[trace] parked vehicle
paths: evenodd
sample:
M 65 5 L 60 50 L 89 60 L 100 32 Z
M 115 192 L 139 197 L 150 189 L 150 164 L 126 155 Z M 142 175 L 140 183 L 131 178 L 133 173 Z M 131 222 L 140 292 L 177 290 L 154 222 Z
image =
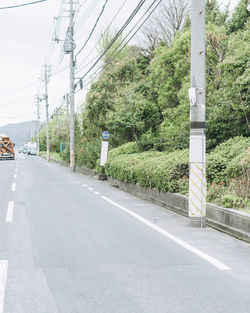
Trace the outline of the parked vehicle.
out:
M 23 153 L 26 154 L 27 154 L 28 149 L 28 145 L 26 144 L 24 144 L 24 146 Z
M 9 159 L 15 160 L 15 153 L 14 146 L 15 146 L 13 142 L 11 141 L 9 136 L 7 135 L 0 135 L 0 160 Z
M 28 149 L 30 149 L 30 153 L 28 154 L 33 155 L 37 155 L 37 147 L 36 146 L 32 146 Z
M 37 144 L 33 142 L 29 142 L 28 144 L 27 142 L 27 154 L 30 155 L 37 155 Z

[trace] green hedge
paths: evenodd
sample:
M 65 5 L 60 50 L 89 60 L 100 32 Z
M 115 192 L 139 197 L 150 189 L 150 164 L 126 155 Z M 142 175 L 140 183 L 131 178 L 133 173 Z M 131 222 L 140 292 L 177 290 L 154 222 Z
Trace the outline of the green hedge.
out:
M 250 139 L 241 136 L 237 136 L 226 141 L 219 145 L 211 152 L 207 156 L 207 177 L 208 183 L 213 183 L 211 182 L 219 183 L 223 182 L 228 183 L 230 179 L 240 176 L 242 173 L 241 159 L 243 159 L 246 154 L 246 150 L 250 145 Z
M 111 149 L 109 153 L 109 157 L 113 158 L 114 157 L 119 156 L 117 155 L 130 154 L 137 153 L 138 151 L 137 145 L 136 142 L 129 142 L 127 143 L 122 145 L 116 148 Z
M 130 143 L 122 146 L 111 151 L 109 158 L 105 166 L 106 174 L 116 179 L 134 184 L 139 183 L 142 187 L 151 188 L 155 188 L 160 191 L 179 192 L 177 193 L 188 194 L 188 182 L 189 168 L 188 149 L 175 151 L 170 153 L 153 151 L 140 153 L 133 153 L 136 149 L 135 143 Z M 250 143 L 249 138 L 239 137 L 235 137 L 219 145 L 211 152 L 207 156 L 208 199 L 216 203 L 216 198 L 218 204 L 225 203 L 222 200 L 225 195 L 230 195 L 234 193 L 231 187 L 230 183 L 233 179 L 241 176 L 245 172 L 250 170 L 250 156 L 249 149 Z
M 130 183 L 139 183 L 141 186 L 149 188 L 155 188 L 160 191 L 181 192 L 187 192 L 188 174 L 188 150 L 180 150 L 171 153 L 150 151 L 148 152 L 119 155 L 115 157 L 110 157 L 105 166 L 105 170 L 108 176 Z

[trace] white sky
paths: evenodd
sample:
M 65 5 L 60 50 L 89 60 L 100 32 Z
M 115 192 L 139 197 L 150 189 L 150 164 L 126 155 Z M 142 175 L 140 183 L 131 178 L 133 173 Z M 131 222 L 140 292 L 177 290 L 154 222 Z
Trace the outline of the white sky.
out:
M 38 78 L 41 74 L 41 67 L 45 63 L 45 56 L 52 66 L 52 73 L 61 69 L 68 65 L 69 61 L 69 56 L 65 54 L 61 64 L 59 60 L 62 44 L 55 44 L 53 50 L 51 50 L 53 33 L 55 28 L 54 17 L 58 15 L 61 0 L 48 0 L 48 1 L 33 5 L 12 9 L 0 10 L 0 38 L 1 42 L 0 59 L 0 126 L 10 123 L 14 123 L 36 119 L 35 96 L 38 92 L 42 92 Z M 76 26 L 76 53 L 86 39 L 102 7 L 104 0 L 77 0 L 82 5 L 76 17 L 76 22 L 86 13 L 90 4 L 97 3 L 96 7 L 91 16 L 84 22 L 83 18 Z M 86 59 L 87 55 L 94 46 L 101 31 L 105 29 L 112 19 L 124 0 L 109 0 L 104 13 L 101 18 L 97 28 L 88 44 L 79 56 L 76 62 L 86 64 L 96 55 L 94 52 Z M 62 103 L 62 97 L 67 91 L 69 83 L 69 70 L 67 69 L 55 76 L 52 76 L 49 85 L 49 97 L 50 113 Z M 116 19 L 112 25 L 117 28 L 121 27 L 136 6 L 140 0 L 127 0 L 124 6 Z M 30 2 L 35 0 L 0 0 L 0 7 Z M 68 18 L 63 18 L 59 34 L 60 38 L 64 39 L 65 30 L 68 23 Z M 240 0 L 219 0 L 220 5 L 225 5 L 230 2 L 231 11 Z M 76 106 L 83 102 L 86 91 L 81 91 L 76 94 Z M 41 101 L 41 119 L 44 120 L 45 103 Z M 136 20 L 142 15 L 144 10 L 141 10 L 136 19 L 131 23 L 131 27 L 135 24 Z M 152 0 L 147 0 L 147 5 L 151 4 Z M 84 70 L 78 74 L 79 75 L 84 74 Z

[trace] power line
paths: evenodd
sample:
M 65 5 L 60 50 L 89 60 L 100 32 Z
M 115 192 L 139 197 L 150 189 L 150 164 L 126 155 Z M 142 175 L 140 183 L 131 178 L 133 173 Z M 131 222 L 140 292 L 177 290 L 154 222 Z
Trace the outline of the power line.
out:
M 97 19 L 96 20 L 96 21 L 87 39 L 81 48 L 76 54 L 77 57 L 85 47 L 88 42 L 90 39 L 99 21 L 101 17 L 104 12 L 106 5 L 108 1 L 109 0 L 105 0 L 105 3 L 104 3 L 100 13 Z
M 124 0 L 124 1 L 118 10 L 108 26 L 105 31 L 101 36 L 95 45 L 90 51 L 85 58 L 85 60 L 78 65 L 78 67 L 82 65 L 85 61 L 92 53 L 95 49 L 96 47 L 97 49 L 97 44 L 101 41 L 105 34 L 107 33 L 115 19 L 118 15 L 125 4 L 127 0 Z M 78 73 L 84 69 L 93 61 L 98 57 L 98 55 L 90 61 L 88 62 L 90 63 L 86 64 L 83 68 L 77 70 L 76 73 Z
M 25 6 L 36 4 L 38 3 L 48 1 L 46 0 L 39 0 L 37 1 L 31 2 L 18 5 L 12 6 L 0 7 L 0 9 L 8 9 L 20 7 Z
M 82 29 L 82 27 L 87 20 L 92 14 L 97 6 L 99 4 L 100 0 L 93 0 L 86 10 L 75 24 L 76 28 L 75 27 L 76 33 L 81 27 Z
M 161 0 L 159 1 L 144 20 L 139 26 L 129 39 L 128 39 L 120 49 L 119 48 L 123 42 L 135 28 L 140 22 L 152 7 L 156 2 L 158 0 L 154 0 L 153 2 L 147 10 L 140 19 L 134 26 L 115 50 L 116 51 L 113 51 L 111 55 L 107 61 L 107 63 L 103 68 L 102 65 L 98 67 L 94 73 L 90 76 L 90 78 L 95 75 L 89 82 L 84 85 L 83 84 L 83 83 L 87 82 L 88 78 L 84 81 L 81 84 L 83 85 L 81 89 L 89 85 L 97 76 L 98 75 L 106 69 L 109 63 L 110 60 L 111 62 L 112 57 L 112 55 L 114 59 L 127 45 L 141 28 L 160 4 L 163 1 Z M 114 56 L 114 53 L 119 49 L 119 50 Z M 78 92 L 80 89 L 77 91 Z
M 56 25 L 55 25 L 53 37 L 52 42 L 50 46 L 50 49 L 48 55 L 48 63 L 53 58 L 55 46 L 57 37 L 58 37 L 59 31 L 61 24 L 62 18 L 63 6 L 64 0 L 61 0 L 60 7 L 59 5 L 58 15 L 55 19 L 56 21 Z
M 131 33 L 141 21 L 144 17 L 150 10 L 157 0 L 154 0 L 142 16 L 129 32 L 123 39 L 119 45 L 112 53 L 108 60 L 107 59 L 107 64 L 108 64 L 110 60 L 111 62 L 112 57 L 116 51 L 120 48 L 122 44 Z M 163 1 L 161 0 L 160 0 L 156 6 L 153 9 L 142 23 L 137 29 L 135 32 L 129 39 L 122 47 L 114 57 L 115 58 L 125 47 L 132 39 L 135 35 L 140 29 L 160 4 Z M 101 68 L 102 68 L 102 65 L 97 68 L 97 70 L 92 74 L 94 74 Z M 103 71 L 107 66 L 107 65 L 103 68 Z M 98 74 L 102 71 L 98 71 L 100 72 L 96 74 Z
M 11 93 L 14 91 L 22 90 L 27 88 L 32 87 L 38 84 L 38 83 L 37 79 L 36 81 L 34 81 L 26 85 L 23 85 L 23 86 L 12 89 L 10 89 L 6 91 L 0 92 L 1 95 L 3 95 Z
M 146 0 L 141 0 L 124 24 L 116 34 L 111 41 L 98 58 L 95 62 L 90 68 L 79 80 L 77 84 L 84 78 L 87 76 L 87 75 L 95 66 L 109 50 L 120 36 L 138 12 L 141 8 L 143 4 L 144 4 Z

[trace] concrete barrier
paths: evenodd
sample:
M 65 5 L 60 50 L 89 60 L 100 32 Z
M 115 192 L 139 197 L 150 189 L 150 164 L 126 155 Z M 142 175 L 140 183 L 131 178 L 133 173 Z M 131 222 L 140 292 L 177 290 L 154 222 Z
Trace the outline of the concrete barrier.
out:
M 218 230 L 250 243 L 250 214 L 236 210 L 223 208 L 213 204 L 207 203 L 206 224 Z M 118 187 L 123 190 L 139 197 L 157 204 L 184 216 L 188 217 L 188 198 L 187 196 L 175 193 L 164 192 L 160 192 L 155 189 L 149 189 L 142 187 L 138 184 L 131 184 L 108 177 L 108 181 L 113 185 Z M 83 167 L 76 167 L 76 171 L 91 176 L 96 176 L 97 174 L 94 170 Z M 50 161 L 58 164 L 69 167 L 68 163 L 64 161 L 53 159 Z

